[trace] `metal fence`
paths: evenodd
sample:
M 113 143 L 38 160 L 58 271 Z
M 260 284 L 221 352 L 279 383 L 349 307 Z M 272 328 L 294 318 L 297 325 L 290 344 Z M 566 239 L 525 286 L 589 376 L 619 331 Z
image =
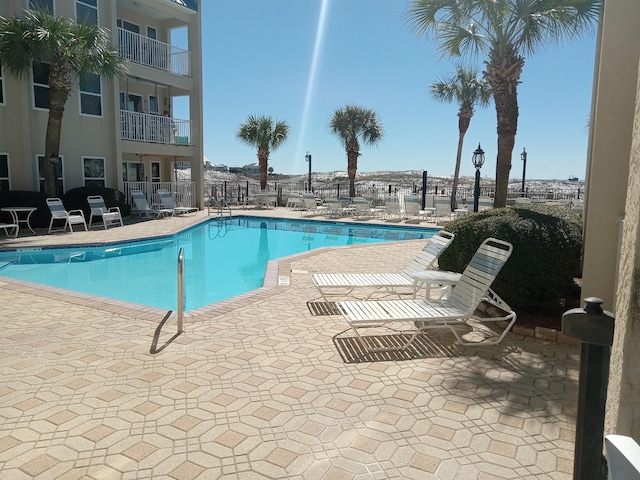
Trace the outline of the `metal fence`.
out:
M 248 181 L 242 182 L 223 181 L 204 184 L 205 200 L 211 197 L 216 198 L 223 198 L 232 205 L 244 205 L 250 203 L 252 199 L 260 190 L 258 182 Z M 409 184 L 382 184 L 356 185 L 355 190 L 356 196 L 365 197 L 377 205 L 384 204 L 384 196 L 393 194 L 422 196 L 422 180 L 417 180 Z M 584 192 L 580 185 L 575 187 L 544 189 L 526 189 L 524 193 L 518 188 L 509 189 L 507 196 L 509 204 L 516 198 L 525 197 L 534 200 L 578 200 L 583 197 Z M 281 183 L 277 182 L 268 182 L 266 192 L 277 192 L 279 206 L 285 206 L 288 198 L 304 193 L 304 188 L 285 182 Z M 314 187 L 312 192 L 320 199 L 328 198 L 349 199 L 349 183 L 335 183 L 337 184 Z M 451 196 L 451 188 L 444 186 L 427 184 L 425 195 Z M 457 190 L 457 197 L 462 200 L 473 201 L 473 187 L 459 186 Z M 480 188 L 480 196 L 493 198 L 495 193 L 494 186 Z

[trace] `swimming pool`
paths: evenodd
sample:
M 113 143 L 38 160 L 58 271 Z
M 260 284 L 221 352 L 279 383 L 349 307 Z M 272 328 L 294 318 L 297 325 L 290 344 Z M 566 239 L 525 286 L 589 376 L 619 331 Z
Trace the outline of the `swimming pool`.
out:
M 216 219 L 193 227 L 174 236 L 152 240 L 86 247 L 28 249 L 0 252 L 0 276 L 161 308 L 175 310 L 177 302 L 177 257 L 180 247 L 185 250 L 185 310 L 191 310 L 262 287 L 267 261 L 322 247 L 414 239 L 428 239 L 436 233 L 438 229 L 410 228 L 396 226 L 358 225 L 342 223 L 253 217 L 235 217 L 228 219 Z

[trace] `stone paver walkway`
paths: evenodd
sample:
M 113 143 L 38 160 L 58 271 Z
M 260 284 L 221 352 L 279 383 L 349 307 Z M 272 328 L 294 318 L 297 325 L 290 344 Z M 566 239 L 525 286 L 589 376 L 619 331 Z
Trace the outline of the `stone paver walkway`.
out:
M 165 311 L 0 278 L 0 317 L 3 329 L 0 345 L 0 479 L 277 479 L 492 479 L 569 480 L 572 475 L 579 348 L 511 334 L 498 347 L 464 348 L 455 345 L 449 333 L 423 335 L 410 352 L 373 358 L 362 353 L 340 316 L 313 314 L 306 303 L 320 300 L 307 275 L 312 271 L 395 271 L 409 260 L 423 244 L 414 241 L 329 249 L 289 258 L 269 265 L 279 275 L 290 275 L 290 286 L 272 284 L 249 294 L 187 313 L 185 333 L 176 337 L 176 320 Z M 32 237 L 1 243 L 26 244 L 113 239 L 178 230 L 202 217 L 167 219 L 98 232 Z M 402 335 L 388 330 L 373 330 L 377 336 Z

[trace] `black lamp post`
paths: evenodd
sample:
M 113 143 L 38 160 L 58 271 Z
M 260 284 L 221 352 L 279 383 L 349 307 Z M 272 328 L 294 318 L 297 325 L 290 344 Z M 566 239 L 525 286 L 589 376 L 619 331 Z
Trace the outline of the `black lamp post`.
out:
M 308 150 L 305 156 L 305 161 L 308 162 L 309 166 L 308 175 L 308 192 L 312 192 L 311 184 L 312 166 L 312 157 Z
M 480 191 L 480 170 L 485 160 L 484 152 L 481 147 L 479 142 L 478 148 L 474 151 L 472 159 L 473 164 L 476 169 L 475 176 L 474 199 L 474 207 L 473 211 L 478 212 L 479 201 Z
M 525 179 L 526 171 L 527 153 L 525 148 L 523 148 L 523 150 L 521 154 L 521 159 L 523 162 L 523 170 L 522 181 L 521 192 L 524 193 L 525 191 Z

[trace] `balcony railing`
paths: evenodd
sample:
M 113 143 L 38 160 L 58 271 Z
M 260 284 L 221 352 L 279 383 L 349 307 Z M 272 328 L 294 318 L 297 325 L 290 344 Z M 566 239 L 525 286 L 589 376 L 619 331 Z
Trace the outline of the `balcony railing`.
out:
M 155 114 L 149 114 L 120 110 L 121 124 L 121 139 L 126 140 L 153 143 L 157 143 L 179 145 L 192 145 L 191 130 L 191 121 L 169 117 L 162 116 Z
M 118 47 L 120 56 L 133 62 L 178 75 L 185 76 L 191 76 L 191 52 L 163 42 L 126 30 L 122 28 L 118 28 Z
M 149 205 L 161 204 L 157 191 L 160 189 L 168 190 L 171 194 L 174 200 L 175 206 L 186 207 L 193 207 L 195 198 L 195 182 L 184 181 L 176 182 L 147 182 L 125 181 L 123 186 L 125 196 L 127 203 L 133 207 L 134 204 L 130 194 L 131 190 L 140 190 L 144 193 Z

